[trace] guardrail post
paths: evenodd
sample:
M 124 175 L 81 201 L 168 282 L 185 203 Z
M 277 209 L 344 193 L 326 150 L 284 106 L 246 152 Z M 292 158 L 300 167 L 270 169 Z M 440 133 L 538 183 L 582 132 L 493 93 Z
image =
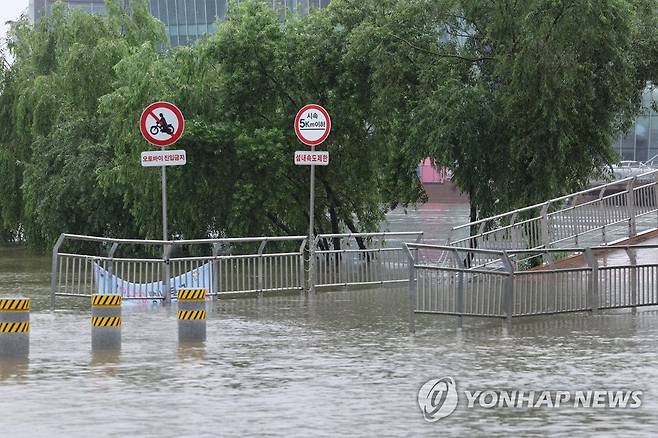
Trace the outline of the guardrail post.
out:
M 555 260 L 551 253 L 547 251 L 541 251 L 542 261 L 544 261 L 546 265 L 549 269 L 552 269 Z
M 630 262 L 630 277 L 629 279 L 630 297 L 632 308 L 632 312 L 634 315 L 637 311 L 638 298 L 637 295 L 637 257 L 636 250 L 632 248 L 626 248 L 626 252 Z
M 577 204 L 578 206 L 579 195 L 577 194 L 572 197 L 571 202 L 572 208 L 571 213 L 572 222 L 574 230 L 574 240 L 575 246 L 579 246 L 579 233 L 581 222 L 577 217 L 576 213 L 575 215 Z
M 163 244 L 163 288 L 162 292 L 163 296 L 163 304 L 167 304 L 171 301 L 170 280 L 170 255 L 172 247 L 171 242 Z
M 212 255 L 215 259 L 213 260 L 212 267 L 212 272 L 213 278 L 211 294 L 215 294 L 219 298 L 220 273 L 219 268 L 219 261 L 217 258 L 219 254 L 220 244 L 218 243 L 212 243 Z
M 592 249 L 590 247 L 586 247 L 584 255 L 587 263 L 591 270 L 590 273 L 590 281 L 588 289 L 589 294 L 588 298 L 590 310 L 594 313 L 598 312 L 600 306 L 599 301 L 598 262 L 594 256 Z
M 541 231 L 542 245 L 546 248 L 550 248 L 550 239 L 548 217 L 548 209 L 550 205 L 548 202 L 543 205 L 540 213 L 541 219 L 540 218 L 541 227 Z
M 319 236 L 315 236 L 312 242 L 309 240 L 309 291 L 311 295 L 315 295 L 317 278 L 316 275 L 316 270 L 315 249 L 319 241 Z
M 408 257 L 409 265 L 409 329 L 411 333 L 415 333 L 415 312 L 417 304 L 417 275 L 415 266 L 416 264 L 416 259 L 413 253 L 409 248 L 407 243 L 404 243 L 404 247 Z
M 484 234 L 486 223 L 484 220 L 478 227 L 477 233 L 475 236 L 471 236 L 472 241 L 470 243 L 469 248 L 487 248 L 485 241 Z M 494 243 L 496 238 L 495 234 L 493 233 Z M 478 245 L 478 235 L 480 238 L 480 242 Z M 470 234 L 470 227 L 469 232 Z
M 607 243 L 606 230 L 606 221 L 604 216 L 605 210 L 603 203 L 603 197 L 606 189 L 605 187 L 600 190 L 598 200 L 598 211 L 599 225 L 602 231 L 602 240 L 604 245 L 608 244 Z
M 633 237 L 637 234 L 636 225 L 636 220 L 635 195 L 634 190 L 635 184 L 637 177 L 633 177 L 628 183 L 627 188 L 627 207 L 629 218 L 629 237 Z
M 50 301 L 50 310 L 53 311 L 55 307 L 56 301 L 57 278 L 58 260 L 58 253 L 61 246 L 65 238 L 64 233 L 61 233 L 59 237 L 54 246 L 52 251 L 51 272 L 51 278 Z
M 258 295 L 259 297 L 262 296 L 264 287 L 264 278 L 263 259 L 263 255 L 264 249 L 268 241 L 264 239 L 260 244 L 258 250 Z
M 110 287 L 104 287 L 102 292 L 108 294 L 117 293 L 117 291 L 112 290 L 112 286 L 113 282 L 111 281 L 113 274 L 113 258 L 118 247 L 118 243 L 114 242 L 110 249 L 108 253 L 108 258 L 109 258 L 107 270 L 108 274 L 106 276 L 106 283 L 110 285 Z
M 520 239 L 519 238 L 519 234 L 517 228 L 514 226 L 519 213 L 516 210 L 512 215 L 510 221 L 511 246 L 510 250 L 511 249 L 520 249 L 519 243 Z
M 547 249 L 551 247 L 550 232 L 549 226 L 548 210 L 550 206 L 550 202 L 546 202 L 548 203 L 543 204 L 540 214 L 541 218 L 540 220 L 541 226 L 541 230 L 542 246 Z M 547 263 L 553 263 L 553 257 L 551 253 L 547 253 Z
M 512 322 L 514 303 L 514 290 L 515 286 L 514 275 L 514 268 L 508 255 L 506 251 L 503 251 L 502 256 L 502 260 L 505 270 L 509 273 L 505 281 L 503 301 L 506 314 L 506 318 L 508 322 Z
M 303 295 L 305 282 L 304 269 L 304 250 L 307 244 L 307 239 L 303 239 L 301 243 L 299 248 L 298 265 L 298 279 L 300 290 Z
M 654 190 L 655 206 L 657 213 L 657 220 L 658 218 L 658 170 L 654 175 L 655 180 L 654 183 Z
M 463 261 L 460 257 L 459 251 L 456 248 L 450 251 L 456 266 L 460 271 L 457 275 L 457 283 L 456 312 L 459 314 L 458 319 L 458 328 L 463 328 L 464 299 L 464 282 Z

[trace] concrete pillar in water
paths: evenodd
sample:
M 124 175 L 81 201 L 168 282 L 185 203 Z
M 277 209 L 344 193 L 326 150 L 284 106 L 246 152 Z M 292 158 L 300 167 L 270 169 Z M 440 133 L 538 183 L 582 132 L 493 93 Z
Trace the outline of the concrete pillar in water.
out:
M 27 358 L 29 355 L 29 333 L 30 325 L 29 321 L 30 299 L 24 298 L 0 298 L 0 358 Z
M 178 322 L 178 332 L 179 342 L 201 342 L 206 340 L 206 309 L 205 305 L 206 289 L 181 289 L 177 291 L 178 305 L 178 310 L 177 314 Z
M 92 295 L 91 301 L 92 309 L 91 323 L 92 327 L 92 352 L 103 350 L 119 350 L 121 347 L 121 325 L 122 321 L 121 314 L 121 307 L 122 299 L 121 295 Z

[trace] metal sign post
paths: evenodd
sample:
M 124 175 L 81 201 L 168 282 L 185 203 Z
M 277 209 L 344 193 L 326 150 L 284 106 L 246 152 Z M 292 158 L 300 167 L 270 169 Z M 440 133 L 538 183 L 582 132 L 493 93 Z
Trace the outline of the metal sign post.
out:
M 179 108 L 168 102 L 155 102 L 147 107 L 142 113 L 140 120 L 140 130 L 145 139 L 151 144 L 161 147 L 164 151 L 146 151 L 141 154 L 141 163 L 143 167 L 161 166 L 162 196 L 162 223 L 163 241 L 168 241 L 167 200 L 167 190 L 166 167 L 170 165 L 182 165 L 186 163 L 185 151 L 166 151 L 166 147 L 173 144 L 181 137 L 184 130 L 184 118 Z M 167 303 L 170 299 L 169 282 L 170 277 L 168 255 L 169 251 L 166 244 L 163 244 L 163 259 L 164 263 L 163 276 L 163 303 Z
M 162 165 L 161 168 L 162 192 L 162 216 L 163 240 L 168 240 L 168 234 L 167 211 L 167 189 L 166 170 L 166 166 Z
M 315 170 L 316 164 L 328 164 L 328 153 L 322 153 L 316 154 L 315 147 L 325 141 L 329 134 L 331 129 L 331 120 L 327 111 L 321 106 L 314 104 L 309 104 L 300 109 L 295 118 L 294 127 L 296 135 L 301 142 L 311 147 L 311 151 L 306 161 L 307 156 L 300 152 L 295 152 L 295 165 L 310 165 L 311 169 L 310 174 L 309 226 L 308 242 L 309 248 L 309 293 L 315 294 L 316 278 L 314 216 L 315 192 Z M 326 161 L 322 158 L 326 155 Z
M 316 272 L 315 265 L 315 244 L 314 221 L 315 186 L 315 165 L 311 165 L 310 176 L 310 181 L 309 222 L 309 235 L 308 239 L 309 249 L 309 289 L 311 294 L 315 293 L 316 278 L 315 277 Z M 312 146 L 310 151 L 314 151 L 314 147 Z

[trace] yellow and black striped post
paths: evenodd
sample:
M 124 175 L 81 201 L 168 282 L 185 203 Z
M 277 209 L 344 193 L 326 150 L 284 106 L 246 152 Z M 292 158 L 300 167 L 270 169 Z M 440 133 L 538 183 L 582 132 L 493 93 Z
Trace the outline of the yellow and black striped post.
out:
M 91 319 L 92 333 L 92 351 L 107 350 L 117 350 L 121 348 L 121 326 L 122 322 L 121 313 L 121 307 L 122 299 L 121 295 L 92 295 L 91 299 L 92 313 Z
M 29 355 L 29 334 L 30 324 L 29 320 L 30 304 L 30 299 L 24 298 L 0 298 L 0 358 L 27 358 Z
M 178 319 L 178 326 L 179 342 L 201 342 L 206 340 L 206 311 L 205 300 L 207 291 L 204 289 L 181 289 L 177 291 L 178 305 L 177 317 Z

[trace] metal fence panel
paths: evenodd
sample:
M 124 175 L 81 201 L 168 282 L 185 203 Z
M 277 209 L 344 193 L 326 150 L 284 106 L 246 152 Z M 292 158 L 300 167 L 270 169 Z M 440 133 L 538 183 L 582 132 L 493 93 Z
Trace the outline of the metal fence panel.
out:
M 624 179 L 547 201 L 547 202 L 512 211 L 455 227 L 451 230 L 450 245 L 462 248 L 507 250 L 577 246 L 595 246 L 630 237 L 642 232 L 658 228 L 658 193 L 657 189 L 658 171 L 651 171 L 639 176 Z M 478 230 L 470 236 L 473 229 Z
M 325 234 L 317 236 L 316 243 L 323 242 L 327 247 L 315 250 L 316 287 L 320 288 L 356 286 L 361 285 L 381 285 L 407 282 L 409 265 L 404 246 L 407 241 L 418 242 L 422 237 L 422 232 L 384 232 L 380 233 L 336 234 Z

